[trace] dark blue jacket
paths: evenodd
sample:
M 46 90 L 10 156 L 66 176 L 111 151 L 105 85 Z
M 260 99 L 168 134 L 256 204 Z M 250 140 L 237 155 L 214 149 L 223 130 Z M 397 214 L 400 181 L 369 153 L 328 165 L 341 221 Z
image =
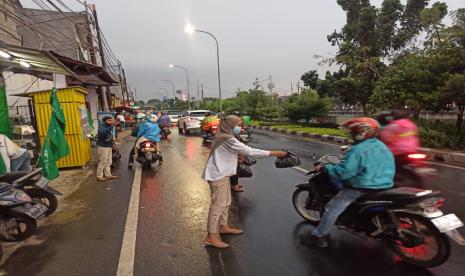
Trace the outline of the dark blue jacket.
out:
M 101 147 L 112 147 L 113 143 L 113 127 L 112 125 L 108 125 L 104 123 L 100 123 L 99 125 L 97 137 L 97 145 Z

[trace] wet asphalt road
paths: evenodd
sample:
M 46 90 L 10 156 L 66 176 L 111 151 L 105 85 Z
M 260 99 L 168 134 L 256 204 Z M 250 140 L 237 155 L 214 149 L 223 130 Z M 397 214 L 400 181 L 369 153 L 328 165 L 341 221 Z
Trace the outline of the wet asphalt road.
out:
M 247 190 L 243 193 L 233 195 L 230 223 L 244 229 L 245 235 L 224 238 L 231 244 L 231 249 L 221 250 L 207 248 L 203 245 L 209 201 L 209 186 L 200 178 L 209 150 L 202 145 L 200 136 L 179 136 L 174 130 L 170 141 L 163 141 L 162 150 L 165 161 L 163 166 L 150 171 L 143 171 L 142 176 L 134 270 L 134 275 L 359 275 L 465 275 L 465 248 L 453 244 L 452 255 L 448 262 L 440 267 L 427 270 L 414 267 L 400 262 L 380 242 L 361 239 L 345 232 L 333 229 L 330 247 L 323 249 L 312 249 L 299 244 L 298 235 L 311 229 L 309 225 L 302 222 L 292 207 L 291 196 L 296 184 L 306 181 L 307 177 L 295 169 L 274 169 L 274 158 L 261 158 L 253 168 L 254 178 L 240 180 Z M 37 243 L 20 249 L 3 265 L 2 271 L 10 275 L 116 275 L 133 175 L 133 171 L 126 169 L 126 155 L 133 143 L 130 139 L 122 148 L 123 160 L 114 173 L 123 176 L 119 180 L 103 184 L 95 182 L 93 178 L 66 200 L 70 211 L 62 210 L 52 217 L 45 227 L 41 227 Z M 303 141 L 277 135 L 257 132 L 250 145 L 255 147 L 272 150 L 284 148 L 297 153 L 303 160 L 302 168 L 311 169 L 313 159 L 327 153 L 336 153 L 338 149 L 333 145 Z M 449 168 L 439 166 L 440 174 L 437 179 L 431 179 L 431 184 L 445 192 L 446 202 L 443 210 L 455 213 L 465 221 L 465 170 Z

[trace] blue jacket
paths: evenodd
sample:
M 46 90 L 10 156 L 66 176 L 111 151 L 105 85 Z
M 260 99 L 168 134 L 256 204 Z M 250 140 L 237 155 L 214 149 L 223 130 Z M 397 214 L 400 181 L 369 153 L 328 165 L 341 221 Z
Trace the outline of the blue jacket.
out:
M 158 120 L 158 125 L 161 127 L 166 125 L 169 126 L 171 125 L 171 118 L 167 115 L 162 115 Z
M 150 121 L 146 121 L 148 122 L 143 123 L 140 125 L 138 130 L 137 137 L 143 137 L 153 142 L 159 142 L 160 140 L 160 129 L 157 123 L 154 123 Z
M 114 139 L 113 132 L 113 127 L 112 125 L 108 125 L 104 123 L 100 123 L 98 129 L 97 138 L 96 136 L 97 140 L 96 142 L 98 146 L 103 147 L 112 147 L 113 143 L 113 137 Z
M 395 173 L 395 167 L 394 158 L 390 150 L 380 141 L 376 138 L 372 138 L 363 141 L 352 146 L 338 165 L 326 165 L 324 169 L 330 176 L 332 180 L 345 182 L 343 183 L 353 188 L 376 189 L 385 189 L 393 186 L 393 180 Z

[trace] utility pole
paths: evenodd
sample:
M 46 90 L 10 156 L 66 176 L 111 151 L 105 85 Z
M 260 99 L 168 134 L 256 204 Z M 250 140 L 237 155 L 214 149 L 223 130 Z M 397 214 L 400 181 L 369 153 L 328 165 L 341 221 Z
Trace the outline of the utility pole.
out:
M 201 87 L 201 99 L 203 103 L 204 100 L 204 86 L 202 82 Z
M 293 93 L 293 83 L 291 81 L 291 96 Z
M 272 77 L 270 74 L 269 81 L 269 85 L 270 95 L 272 95 L 272 84 L 273 86 L 272 81 Z
M 299 96 L 300 92 L 300 84 L 298 80 L 297 82 L 297 93 Z
M 197 90 L 196 99 L 197 105 L 197 109 L 199 109 L 199 103 L 200 105 L 199 100 L 199 95 L 200 91 L 199 86 L 199 82 L 197 79 Z
M 99 47 L 100 56 L 101 56 L 102 67 L 105 71 L 106 66 L 104 53 L 102 40 L 101 38 L 101 34 L 99 26 L 96 8 L 95 4 L 92 4 L 92 9 L 95 22 Z M 106 87 L 106 91 L 107 92 L 103 91 L 102 87 L 99 88 L 101 96 L 103 103 L 104 110 L 107 111 L 109 110 L 108 99 L 109 89 L 107 85 Z
M 122 101 L 122 106 L 125 106 L 125 89 L 123 81 L 121 76 L 122 74 L 122 67 L 121 62 L 118 62 L 119 73 L 118 75 L 121 89 L 122 99 L 123 103 Z

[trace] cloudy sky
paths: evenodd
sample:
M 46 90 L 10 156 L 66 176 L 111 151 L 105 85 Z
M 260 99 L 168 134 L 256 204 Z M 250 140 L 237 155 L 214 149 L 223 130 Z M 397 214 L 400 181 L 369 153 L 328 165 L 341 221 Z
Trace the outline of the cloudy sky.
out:
M 186 83 L 183 71 L 167 67 L 171 63 L 184 66 L 190 71 L 191 93 L 195 96 L 197 81 L 205 86 L 204 93 L 208 96 L 217 96 L 216 49 L 213 39 L 205 34 L 196 33 L 191 37 L 184 32 L 184 27 L 188 22 L 200 29 L 213 33 L 219 40 L 222 84 L 224 97 L 234 96 L 238 88 L 249 89 L 257 76 L 262 81 L 271 75 L 277 91 L 282 94 L 291 92 L 291 81 L 295 90 L 296 83 L 304 71 L 316 69 L 322 74 L 327 68 L 318 65 L 315 55 L 333 56 L 337 50 L 326 41 L 326 35 L 343 26 L 345 21 L 345 15 L 334 0 L 176 0 L 87 0 L 96 4 L 100 24 L 115 53 L 122 62 L 132 87 L 136 87 L 139 99 L 158 98 L 166 93 L 161 88 L 168 88 L 168 84 L 161 80 L 168 79 L 175 81 L 176 89 L 186 89 Z M 465 6 L 465 0 L 447 0 L 450 10 Z M 76 2 L 69 0 L 70 6 L 76 9 L 83 9 Z M 371 0 L 378 5 L 382 0 Z

